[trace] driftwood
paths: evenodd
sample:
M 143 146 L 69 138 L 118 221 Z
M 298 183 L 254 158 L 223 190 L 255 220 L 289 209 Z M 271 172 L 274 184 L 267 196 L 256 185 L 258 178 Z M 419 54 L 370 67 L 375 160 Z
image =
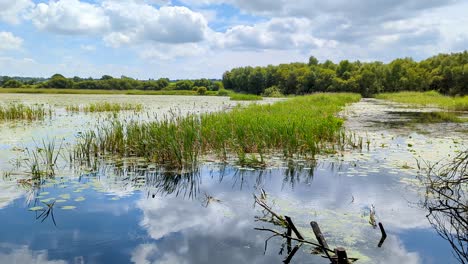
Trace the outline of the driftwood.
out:
M 274 212 L 271 207 L 267 205 L 264 197 L 259 198 L 254 194 L 255 204 L 260 205 L 263 209 L 264 216 L 260 217 L 256 217 L 257 221 L 269 222 L 287 229 L 285 232 L 280 232 L 276 230 L 268 228 L 255 228 L 255 230 L 266 231 L 274 234 L 265 241 L 265 253 L 266 251 L 268 242 L 271 238 L 279 236 L 286 239 L 287 243 L 288 255 L 283 262 L 288 263 L 290 262 L 298 250 L 303 244 L 307 244 L 313 246 L 321 252 L 325 253 L 325 257 L 329 259 L 332 264 L 347 264 L 356 261 L 356 258 L 348 258 L 345 249 L 340 247 L 333 250 L 329 248 L 327 243 L 316 222 L 311 222 L 311 226 L 317 239 L 318 243 L 306 240 L 298 230 L 290 217 L 281 215 Z M 292 249 L 291 242 L 294 241 L 299 243 Z

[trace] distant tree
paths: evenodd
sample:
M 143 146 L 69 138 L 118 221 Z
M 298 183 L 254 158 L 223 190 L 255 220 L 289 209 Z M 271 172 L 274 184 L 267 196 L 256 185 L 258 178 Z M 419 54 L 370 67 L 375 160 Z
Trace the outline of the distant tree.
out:
M 310 56 L 309 59 L 308 65 L 311 66 L 317 66 L 319 63 L 318 59 L 313 56 Z
M 103 75 L 101 78 L 101 80 L 108 80 L 113 79 L 113 77 L 109 75 Z
M 19 81 L 12 79 L 11 79 L 7 81 L 1 85 L 5 88 L 19 88 L 23 86 L 23 83 Z

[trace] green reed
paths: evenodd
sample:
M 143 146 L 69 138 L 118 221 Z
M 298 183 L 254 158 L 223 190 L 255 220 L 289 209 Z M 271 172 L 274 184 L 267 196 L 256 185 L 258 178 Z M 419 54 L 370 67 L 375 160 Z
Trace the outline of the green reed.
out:
M 83 133 L 76 145 L 73 156 L 78 159 L 86 159 L 106 155 L 118 155 L 124 157 L 142 157 L 152 162 L 179 169 L 193 167 L 203 154 L 213 154 L 226 161 L 229 156 L 235 156 L 240 163 L 264 163 L 265 156 L 280 153 L 285 157 L 301 156 L 307 158 L 313 158 L 317 154 L 334 149 L 334 146 L 346 143 L 342 133 L 343 120 L 335 116 L 346 104 L 358 101 L 361 96 L 354 94 L 341 93 L 337 94 L 318 94 L 294 98 L 270 105 L 251 105 L 243 108 L 238 107 L 228 112 L 207 113 L 200 116 L 195 115 L 168 117 L 164 118 L 160 121 L 148 122 L 112 120 L 98 125 L 94 130 Z
M 250 94 L 232 93 L 230 95 L 230 100 L 233 101 L 254 101 L 263 100 L 263 97 L 256 95 Z
M 25 120 L 29 121 L 40 120 L 44 120 L 48 116 L 52 115 L 52 108 L 47 108 L 43 105 L 35 104 L 37 105 L 27 105 L 20 103 L 10 103 L 8 104 L 0 104 L 0 120 Z
M 92 103 L 85 105 L 70 105 L 66 106 L 66 110 L 69 112 L 83 112 L 87 113 L 100 112 L 110 112 L 131 111 L 135 111 L 140 112 L 143 108 L 144 107 L 140 104 L 120 103 L 99 102 L 97 103 Z

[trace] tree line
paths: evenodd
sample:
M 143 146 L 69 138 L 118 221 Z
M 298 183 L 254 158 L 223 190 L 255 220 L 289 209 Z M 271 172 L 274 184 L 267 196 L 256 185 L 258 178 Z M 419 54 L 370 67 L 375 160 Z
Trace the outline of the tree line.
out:
M 308 63 L 299 63 L 281 64 L 277 66 L 270 65 L 265 67 L 245 67 L 235 68 L 224 73 L 222 81 L 225 88 L 240 92 L 268 95 L 277 94 L 306 94 L 316 92 L 353 92 L 368 96 L 378 93 L 404 91 L 422 91 L 435 90 L 443 94 L 456 95 L 468 95 L 468 51 L 459 53 L 442 54 L 417 62 L 410 58 L 395 59 L 389 63 L 375 62 L 365 62 L 344 60 L 336 64 L 330 60 L 320 63 L 314 56 L 310 57 Z
M 109 90 L 130 90 L 134 89 L 139 90 L 192 90 L 201 93 L 208 91 L 217 91 L 223 88 L 221 82 L 216 80 L 203 79 L 191 80 L 183 80 L 171 81 L 167 78 L 161 78 L 157 80 L 137 80 L 129 77 L 123 76 L 119 78 L 115 78 L 109 75 L 105 75 L 98 79 L 74 77 L 75 78 L 67 78 L 60 74 L 55 74 L 48 79 L 40 79 L 28 78 L 10 77 L 6 76 L 0 77 L 0 86 L 6 88 L 29 88 L 27 87 L 42 88 L 71 89 Z

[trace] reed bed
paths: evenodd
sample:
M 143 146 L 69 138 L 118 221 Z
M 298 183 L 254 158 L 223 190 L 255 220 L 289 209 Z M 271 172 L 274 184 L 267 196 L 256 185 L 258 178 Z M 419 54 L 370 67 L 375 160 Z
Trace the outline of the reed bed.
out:
M 377 94 L 375 98 L 388 100 L 401 103 L 418 105 L 429 106 L 434 106 L 442 108 L 447 110 L 468 111 L 468 96 L 460 96 L 454 97 L 446 96 L 442 95 L 437 92 L 433 91 L 426 92 L 409 92 L 387 93 Z
M 300 156 L 310 158 L 345 142 L 344 135 L 342 129 L 343 120 L 335 116 L 346 104 L 358 101 L 361 97 L 356 94 L 339 93 L 341 94 L 318 94 L 294 98 L 270 105 L 251 105 L 244 108 L 238 107 L 228 112 L 208 113 L 200 116 L 194 115 L 165 118 L 161 121 L 155 122 L 121 121 L 115 120 L 102 123 L 95 129 L 82 134 L 75 147 L 73 155 L 73 159 L 88 160 L 97 157 L 108 155 L 116 155 L 124 157 L 140 157 L 159 164 L 178 169 L 193 168 L 203 154 L 214 154 L 218 157 L 225 160 L 231 155 L 235 156 L 241 164 L 254 161 L 262 165 L 266 154 L 280 153 L 286 157 Z
M 44 120 L 48 116 L 52 116 L 52 109 L 46 107 L 42 105 L 27 105 L 20 103 L 12 103 L 8 104 L 0 105 L 0 120 L 25 120 L 29 121 L 40 120 Z
M 72 105 L 66 106 L 66 110 L 70 112 L 83 112 L 87 113 L 98 112 L 110 112 L 131 111 L 135 111 L 139 112 L 144 108 L 141 104 L 119 103 L 97 102 L 99 103 L 91 103 L 87 105 L 81 105 L 83 106 L 76 105 Z

